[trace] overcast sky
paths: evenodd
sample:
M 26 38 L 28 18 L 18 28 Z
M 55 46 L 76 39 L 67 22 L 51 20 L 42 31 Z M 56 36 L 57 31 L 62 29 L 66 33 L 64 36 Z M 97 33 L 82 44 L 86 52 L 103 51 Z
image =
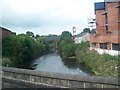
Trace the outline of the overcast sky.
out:
M 35 33 L 36 34 L 42 35 L 55 34 L 59 35 L 63 32 L 61 31 L 70 31 L 72 34 L 72 27 L 75 26 L 76 28 L 77 33 L 80 33 L 84 28 L 88 27 L 88 24 L 87 19 L 93 17 L 94 17 L 94 2 L 102 2 L 105 0 L 1 0 L 0 2 L 2 9 L 0 12 L 2 16 L 2 22 L 0 26 L 6 27 L 12 31 L 16 32 L 17 34 L 22 33 L 26 33 L 26 31 L 31 31 Z

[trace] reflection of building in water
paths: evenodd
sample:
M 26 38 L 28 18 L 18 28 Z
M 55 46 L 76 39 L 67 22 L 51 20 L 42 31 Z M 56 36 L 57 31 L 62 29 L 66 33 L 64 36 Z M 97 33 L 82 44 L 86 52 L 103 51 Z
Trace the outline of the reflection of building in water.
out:
M 13 34 L 17 34 L 13 32 L 12 32 L 9 30 L 5 28 L 1 27 L 0 28 L 0 40 L 1 40 Z
M 95 3 L 95 7 L 96 21 L 96 34 L 91 34 L 90 37 L 90 43 L 91 49 L 93 49 L 97 50 L 97 52 L 101 54 L 106 53 L 110 54 L 111 55 L 118 55 L 118 52 L 120 55 L 119 51 L 120 53 L 120 36 L 119 38 L 120 34 L 120 1 L 118 0 L 105 0 L 105 2 L 103 2 Z

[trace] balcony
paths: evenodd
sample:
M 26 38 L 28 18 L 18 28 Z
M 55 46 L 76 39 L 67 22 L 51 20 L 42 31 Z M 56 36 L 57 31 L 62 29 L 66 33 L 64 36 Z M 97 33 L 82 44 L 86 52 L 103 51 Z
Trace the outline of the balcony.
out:
M 115 6 L 115 8 L 120 8 L 120 5 L 116 5 L 118 6 Z
M 103 12 L 102 11 L 102 15 L 105 15 L 109 12 L 107 11 Z

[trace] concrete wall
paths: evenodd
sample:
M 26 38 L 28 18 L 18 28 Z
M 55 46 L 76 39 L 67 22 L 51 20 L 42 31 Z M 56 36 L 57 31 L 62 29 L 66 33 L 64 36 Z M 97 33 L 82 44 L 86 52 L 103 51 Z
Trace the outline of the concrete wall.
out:
M 91 34 L 87 33 L 86 34 L 80 37 L 75 37 L 75 43 L 81 43 L 83 40 L 83 42 L 90 41 L 90 35 Z
M 112 50 L 103 49 L 90 47 L 90 50 L 94 49 L 95 50 L 100 54 L 108 54 L 113 56 L 117 56 L 120 55 L 120 51 Z
M 45 72 L 29 70 L 14 68 L 7 67 L 3 67 L 2 69 L 3 73 L 2 78 L 2 82 L 3 88 L 22 88 L 20 87 L 25 88 L 25 87 L 32 88 L 48 88 L 46 87 L 51 88 L 55 87 L 58 88 L 80 88 L 78 89 L 83 90 L 85 88 L 118 88 L 120 85 L 120 83 L 118 83 L 118 78 L 114 78 L 100 77 L 89 76 L 87 77 L 82 77 L 77 75 L 73 75 L 58 73 Z

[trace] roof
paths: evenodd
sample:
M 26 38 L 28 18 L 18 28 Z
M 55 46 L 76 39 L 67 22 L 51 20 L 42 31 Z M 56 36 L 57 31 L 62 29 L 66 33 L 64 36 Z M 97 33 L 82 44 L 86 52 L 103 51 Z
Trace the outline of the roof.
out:
M 6 31 L 11 32 L 11 31 L 7 29 L 0 26 L 0 30 L 2 30 Z
M 96 2 L 98 3 L 94 3 L 95 12 L 97 10 L 104 10 L 105 8 L 105 2 Z
M 0 26 L 0 30 L 4 31 L 2 30 L 9 32 L 10 32 L 15 35 L 16 35 L 16 32 L 12 32 L 12 31 Z
M 82 33 L 80 34 L 79 34 L 75 37 L 81 37 L 87 34 L 90 34 L 88 33 Z

